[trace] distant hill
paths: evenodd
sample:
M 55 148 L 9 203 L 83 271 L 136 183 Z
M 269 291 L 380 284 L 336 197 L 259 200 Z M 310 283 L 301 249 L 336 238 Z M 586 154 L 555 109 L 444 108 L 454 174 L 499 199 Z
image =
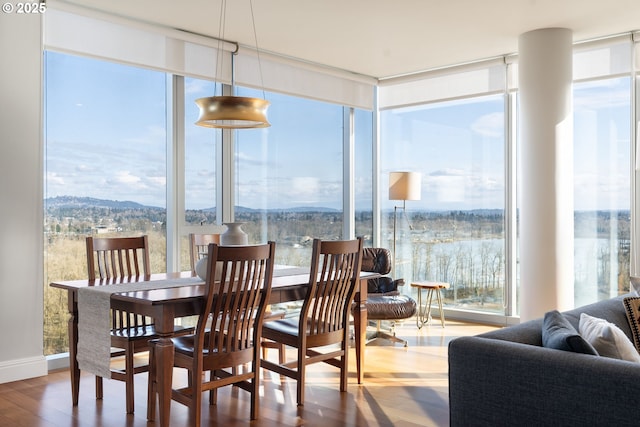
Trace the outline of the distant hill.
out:
M 105 200 L 88 197 L 65 196 L 60 196 L 52 198 L 48 198 L 44 200 L 45 208 L 99 208 L 122 209 L 162 209 L 158 207 L 143 205 L 139 203 L 131 201 Z
M 327 213 L 340 212 L 339 210 L 331 208 L 323 207 L 294 207 L 285 209 L 283 208 L 278 208 L 268 209 L 267 211 L 272 213 L 283 212 L 290 212 L 303 213 L 307 212 L 318 213 Z M 257 213 L 264 212 L 264 209 L 257 209 L 240 206 L 236 206 L 235 209 L 236 214 L 247 213 Z
M 280 211 L 295 212 L 300 213 L 309 212 L 332 213 L 337 212 L 341 212 L 340 210 L 332 208 L 322 207 L 293 207 L 286 209 L 270 209 L 271 212 Z
M 132 209 L 165 209 L 154 206 L 148 206 L 136 202 L 130 201 L 107 200 L 88 197 L 64 196 L 51 197 L 44 200 L 45 208 L 73 208 L 77 209 L 86 208 Z M 269 212 L 277 212 L 281 211 L 302 213 L 306 212 L 325 213 L 339 212 L 339 210 L 330 208 L 320 207 L 297 207 L 288 209 L 270 209 Z M 256 209 L 240 206 L 236 206 L 235 210 L 237 214 L 244 213 L 255 213 L 262 212 L 262 209 Z M 216 210 L 214 208 L 197 209 L 207 212 Z

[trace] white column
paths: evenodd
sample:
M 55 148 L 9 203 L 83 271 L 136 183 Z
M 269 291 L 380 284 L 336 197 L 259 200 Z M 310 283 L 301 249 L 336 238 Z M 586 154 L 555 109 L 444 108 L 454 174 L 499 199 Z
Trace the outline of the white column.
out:
M 520 220 L 520 315 L 522 321 L 543 316 L 545 312 L 552 309 L 565 310 L 573 307 L 574 292 L 573 239 L 573 156 L 572 83 L 572 30 L 560 28 L 536 30 L 522 34 L 519 39 L 519 81 L 521 141 L 521 162 L 522 174 Z

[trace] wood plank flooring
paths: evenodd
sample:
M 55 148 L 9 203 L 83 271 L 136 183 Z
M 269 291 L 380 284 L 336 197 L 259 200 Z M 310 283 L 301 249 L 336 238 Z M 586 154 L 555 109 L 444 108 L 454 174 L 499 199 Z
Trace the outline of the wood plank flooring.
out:
M 412 318 L 397 328 L 397 335 L 408 340 L 409 346 L 405 349 L 399 344 L 392 345 L 387 341 L 375 341 L 367 346 L 365 384 L 358 385 L 355 378 L 355 352 L 350 350 L 350 374 L 348 392 L 340 393 L 338 389 L 339 380 L 336 368 L 318 364 L 310 366 L 307 372 L 306 401 L 304 407 L 296 407 L 295 382 L 265 371 L 261 386 L 260 419 L 249 423 L 249 405 L 247 393 L 233 386 L 220 389 L 217 406 L 204 405 L 203 426 L 254 426 L 261 427 L 284 426 L 319 426 L 323 427 L 344 426 L 448 426 L 447 347 L 450 340 L 458 336 L 479 334 L 496 327 L 450 321 L 444 330 L 437 321 L 418 330 Z M 104 380 L 104 400 L 95 400 L 94 377 L 84 373 L 81 379 L 80 402 L 77 407 L 72 407 L 68 370 L 62 370 L 42 377 L 0 385 L 0 426 L 51 427 L 149 427 L 155 424 L 146 422 L 146 374 L 136 375 L 135 414 L 125 414 L 124 382 Z M 171 411 L 171 426 L 186 426 L 187 408 L 173 401 Z M 185 381 L 183 375 L 176 371 L 175 381 Z M 275 350 L 269 350 L 269 357 L 276 357 Z

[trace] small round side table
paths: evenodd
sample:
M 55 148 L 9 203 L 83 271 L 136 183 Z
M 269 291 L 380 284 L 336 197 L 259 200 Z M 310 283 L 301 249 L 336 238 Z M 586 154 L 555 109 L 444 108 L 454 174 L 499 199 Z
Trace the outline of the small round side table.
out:
M 441 293 L 441 289 L 449 289 L 449 283 L 443 282 L 417 281 L 419 282 L 412 282 L 410 287 L 418 288 L 418 308 L 416 318 L 416 324 L 419 329 L 427 323 L 431 322 L 431 307 L 434 291 L 436 294 L 440 315 L 441 324 L 444 329 L 445 325 L 445 319 L 443 309 Z M 422 289 L 427 291 L 425 306 L 422 302 Z

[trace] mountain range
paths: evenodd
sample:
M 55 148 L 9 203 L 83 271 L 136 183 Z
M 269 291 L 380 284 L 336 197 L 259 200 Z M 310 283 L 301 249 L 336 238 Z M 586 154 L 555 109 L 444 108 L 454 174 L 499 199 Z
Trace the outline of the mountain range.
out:
M 55 196 L 57 197 L 47 198 L 44 200 L 45 208 L 93 208 L 126 209 L 165 209 L 157 206 L 150 206 L 131 201 L 107 200 L 88 197 L 68 196 Z M 269 209 L 273 212 L 281 211 L 294 212 L 341 212 L 337 209 L 322 207 L 296 207 L 287 209 Z M 261 209 L 256 209 L 239 206 L 235 206 L 236 213 L 248 213 L 261 212 Z M 216 208 L 207 208 L 199 210 L 203 211 L 210 211 Z

